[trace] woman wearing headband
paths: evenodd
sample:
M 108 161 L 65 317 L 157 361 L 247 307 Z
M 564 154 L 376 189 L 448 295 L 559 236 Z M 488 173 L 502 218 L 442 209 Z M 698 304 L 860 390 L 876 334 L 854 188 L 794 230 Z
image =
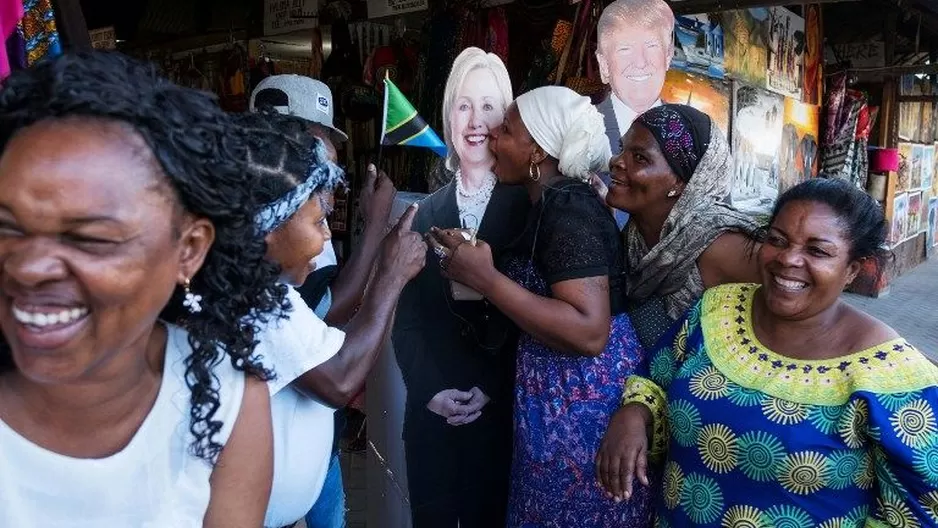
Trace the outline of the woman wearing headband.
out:
M 360 389 L 377 358 L 403 286 L 422 268 L 427 248 L 421 237 L 408 229 L 416 210 L 410 209 L 383 242 L 378 268 L 360 307 L 342 331 L 326 325 L 303 300 L 294 287 L 302 284 L 315 267 L 315 259 L 331 235 L 326 223 L 335 189 L 344 184 L 341 170 L 329 160 L 323 142 L 308 132 L 307 123 L 298 118 L 274 113 L 237 115 L 236 122 L 248 145 L 246 162 L 253 198 L 262 205 L 255 217 L 256 228 L 267 242 L 267 259 L 278 267 L 281 283 L 287 285 L 288 315 L 261 328 L 257 353 L 277 377 L 268 383 L 272 405 L 274 468 L 273 485 L 264 526 L 274 528 L 291 525 L 304 516 L 315 502 L 323 486 L 331 458 L 335 409 L 345 406 Z
M 156 74 L 156 68 L 113 53 L 64 54 L 11 76 L 0 91 L 0 489 L 0 527 L 257 527 L 262 522 L 270 490 L 272 463 L 267 373 L 254 353 L 254 329 L 268 317 L 277 317 L 283 297 L 274 267 L 264 261 L 264 245 L 252 225 L 254 207 L 241 163 L 244 148 L 231 121 L 208 95 L 179 87 Z
M 479 291 L 521 328 L 515 389 L 515 438 L 508 526 L 647 527 L 650 521 L 650 494 L 638 495 L 630 502 L 617 504 L 597 486 L 594 461 L 608 418 L 618 406 L 624 381 L 642 362 L 642 353 L 621 302 L 622 248 L 617 226 L 609 211 L 588 184 L 592 174 L 606 168 L 610 155 L 602 117 L 587 99 L 564 87 L 543 87 L 521 95 L 508 110 L 503 125 L 494 136 L 492 150 L 496 158 L 495 172 L 502 183 L 522 186 L 534 204 L 525 229 L 504 266 L 505 275 L 496 269 L 486 243 L 471 244 L 453 232 L 433 231 L 445 254 L 440 263 L 446 275 Z

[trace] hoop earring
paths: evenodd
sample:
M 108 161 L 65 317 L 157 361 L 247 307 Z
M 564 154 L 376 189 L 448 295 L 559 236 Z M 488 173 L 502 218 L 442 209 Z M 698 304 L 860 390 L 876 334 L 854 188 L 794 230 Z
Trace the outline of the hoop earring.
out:
M 202 299 L 202 296 L 197 294 L 192 293 L 190 286 L 191 286 L 190 279 L 187 278 L 184 283 L 183 287 L 185 294 L 185 298 L 183 302 L 183 306 L 188 309 L 190 313 L 196 314 L 202 311 L 201 303 Z
M 529 166 L 529 177 L 532 181 L 536 182 L 541 178 L 541 173 L 538 165 L 532 162 Z

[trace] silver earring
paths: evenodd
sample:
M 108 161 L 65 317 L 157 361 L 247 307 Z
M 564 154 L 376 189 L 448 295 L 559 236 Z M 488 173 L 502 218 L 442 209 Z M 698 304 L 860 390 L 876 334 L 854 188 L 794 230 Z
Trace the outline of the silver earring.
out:
M 191 292 L 190 285 L 190 279 L 187 278 L 183 286 L 185 294 L 185 298 L 182 305 L 187 308 L 193 314 L 201 312 L 202 310 L 201 304 L 202 296 Z
M 677 195 L 677 191 L 672 189 L 667 194 L 668 197 L 674 197 Z

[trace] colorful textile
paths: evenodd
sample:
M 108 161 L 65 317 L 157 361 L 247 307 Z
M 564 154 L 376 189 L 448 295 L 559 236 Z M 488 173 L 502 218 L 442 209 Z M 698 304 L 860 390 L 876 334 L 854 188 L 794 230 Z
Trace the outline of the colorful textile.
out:
M 515 429 L 508 522 L 508 528 L 563 527 L 594 528 L 603 527 L 639 528 L 651 526 L 652 498 L 649 489 L 635 482 L 636 493 L 630 500 L 618 504 L 604 495 L 595 472 L 595 459 L 610 418 L 618 408 L 622 382 L 639 368 L 643 355 L 626 314 L 612 318 L 609 344 L 598 358 L 575 357 L 552 350 L 527 334 L 522 334 L 518 349 L 514 412 Z M 514 261 L 507 269 L 507 274 L 535 293 L 548 295 L 548 287 L 530 261 L 526 266 Z
M 756 285 L 728 285 L 709 290 L 685 319 L 665 336 L 661 347 L 650 356 L 650 379 L 632 377 L 627 384 L 625 402 L 647 404 L 655 417 L 653 453 L 666 454 L 658 526 L 840 528 L 937 526 L 938 522 L 938 369 L 902 338 L 840 358 L 818 361 L 797 360 L 776 354 L 758 342 L 750 320 Z
M 31 66 L 42 59 L 55 57 L 62 53 L 61 43 L 56 24 L 53 6 L 50 0 L 25 0 L 23 4 L 25 13 L 18 27 L 18 31 L 25 43 L 26 57 L 26 66 Z

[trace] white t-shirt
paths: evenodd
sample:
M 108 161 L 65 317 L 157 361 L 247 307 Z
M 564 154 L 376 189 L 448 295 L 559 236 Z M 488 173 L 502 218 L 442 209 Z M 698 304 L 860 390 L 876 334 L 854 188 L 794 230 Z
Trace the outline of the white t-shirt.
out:
M 153 407 L 128 445 L 118 453 L 102 459 L 78 459 L 52 452 L 32 443 L 0 421 L 0 527 L 110 528 L 201 528 L 209 502 L 211 490 L 209 481 L 213 468 L 209 463 L 190 454 L 188 450 L 193 439 L 189 431 L 190 392 L 185 383 L 185 358 L 191 351 L 185 330 L 167 324 L 168 333 L 164 371 L 159 392 Z M 213 418 L 224 423 L 215 440 L 225 445 L 239 413 L 245 385 L 244 374 L 233 369 L 228 361 L 221 361 L 214 371 L 219 381 L 220 407 Z
M 289 287 L 287 296 L 293 308 L 287 319 L 273 320 L 260 334 L 256 353 L 262 355 L 265 366 L 274 370 L 278 377 L 268 383 L 271 396 L 274 449 L 274 474 L 272 491 L 264 526 L 279 528 L 292 523 L 303 517 L 316 501 L 323 485 L 331 457 L 334 428 L 334 409 L 315 399 L 303 395 L 288 385 L 303 374 L 332 358 L 344 343 L 345 335 L 342 331 L 328 326 L 309 308 L 295 289 Z

